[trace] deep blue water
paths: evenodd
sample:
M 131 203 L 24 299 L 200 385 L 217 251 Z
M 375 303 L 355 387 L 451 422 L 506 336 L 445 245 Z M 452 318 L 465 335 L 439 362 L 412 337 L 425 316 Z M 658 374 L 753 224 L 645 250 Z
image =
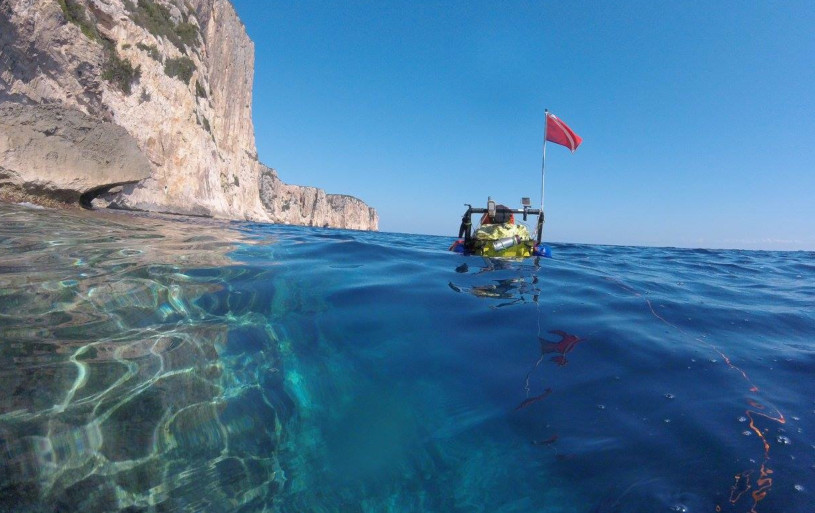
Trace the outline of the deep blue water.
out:
M 0 511 L 481 512 L 812 512 L 815 494 L 815 254 L 552 244 L 553 259 L 502 261 L 447 253 L 452 238 L 148 217 L 111 212 L 66 212 L 0 205 Z

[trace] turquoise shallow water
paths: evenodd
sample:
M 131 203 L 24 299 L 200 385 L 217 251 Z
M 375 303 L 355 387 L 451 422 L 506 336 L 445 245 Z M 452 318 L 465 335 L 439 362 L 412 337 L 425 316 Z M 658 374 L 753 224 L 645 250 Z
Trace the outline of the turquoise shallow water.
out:
M 815 499 L 815 254 L 640 248 L 552 244 L 553 259 L 502 262 L 447 253 L 452 238 L 300 228 L 137 216 L 112 212 L 60 212 L 0 204 L 0 511 L 479 512 L 810 512 Z

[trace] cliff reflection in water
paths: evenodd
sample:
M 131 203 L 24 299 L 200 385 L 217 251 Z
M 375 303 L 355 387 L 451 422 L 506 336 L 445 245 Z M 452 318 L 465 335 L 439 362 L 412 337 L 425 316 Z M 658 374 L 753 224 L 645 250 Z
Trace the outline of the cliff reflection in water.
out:
M 252 295 L 232 292 L 230 282 L 254 278 L 249 267 L 236 267 L 229 254 L 237 242 L 254 244 L 226 223 L 138 218 L 125 214 L 47 211 L 0 204 L 0 390 L 0 511 L 42 510 L 113 511 L 133 507 L 135 511 L 160 505 L 163 510 L 227 511 L 239 504 L 266 503 L 283 482 L 275 452 L 286 402 L 271 396 L 278 384 L 273 347 L 276 333 L 259 312 L 268 309 L 270 290 Z M 239 436 L 251 430 L 252 437 Z

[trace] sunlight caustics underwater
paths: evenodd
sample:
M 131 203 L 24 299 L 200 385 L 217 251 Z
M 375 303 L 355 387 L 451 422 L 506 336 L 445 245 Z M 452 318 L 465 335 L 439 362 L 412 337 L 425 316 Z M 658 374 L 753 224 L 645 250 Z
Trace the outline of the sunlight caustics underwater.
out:
M 467 257 L 447 252 L 451 238 L 152 217 L 112 212 L 66 212 L 0 204 L 0 511 L 466 512 L 808 512 L 815 501 L 815 254 L 694 250 L 552 244 L 554 258 L 516 261 Z

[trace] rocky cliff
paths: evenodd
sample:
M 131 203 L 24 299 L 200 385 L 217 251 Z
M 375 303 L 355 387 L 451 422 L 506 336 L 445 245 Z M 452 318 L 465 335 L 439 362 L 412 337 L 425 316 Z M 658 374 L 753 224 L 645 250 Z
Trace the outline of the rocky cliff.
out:
M 261 221 L 372 230 L 379 229 L 376 212 L 354 197 L 326 194 L 319 189 L 283 184 L 275 172 L 258 162 L 251 114 L 254 47 L 229 0 L 1 0 L 0 5 L 0 102 L 4 102 L 0 136 L 0 189 L 54 196 L 67 201 L 79 196 L 86 199 L 122 184 L 105 198 L 111 207 Z M 95 154 L 74 145 L 86 133 L 94 133 Z M 66 137 L 65 120 L 69 118 L 83 125 L 85 129 Z M 63 160 L 55 161 L 52 151 L 30 152 L 33 147 L 53 148 Z M 123 152 L 124 136 L 139 151 Z M 85 171 L 82 183 L 75 179 L 79 169 Z M 97 154 L 113 155 L 107 160 Z
M 354 229 L 360 226 L 376 227 L 378 223 L 377 212 L 355 197 L 345 195 L 329 194 L 318 188 L 292 185 L 288 185 L 280 181 L 275 170 L 263 166 L 260 177 L 260 197 L 263 205 L 273 218 L 287 224 L 345 228 Z
M 42 196 L 64 202 L 89 204 L 91 197 L 118 185 L 137 182 L 150 177 L 151 164 L 141 152 L 135 140 L 120 126 L 107 122 L 100 122 L 75 110 L 56 105 L 32 106 L 7 102 L 0 105 L 0 187 L 23 191 L 28 198 Z

